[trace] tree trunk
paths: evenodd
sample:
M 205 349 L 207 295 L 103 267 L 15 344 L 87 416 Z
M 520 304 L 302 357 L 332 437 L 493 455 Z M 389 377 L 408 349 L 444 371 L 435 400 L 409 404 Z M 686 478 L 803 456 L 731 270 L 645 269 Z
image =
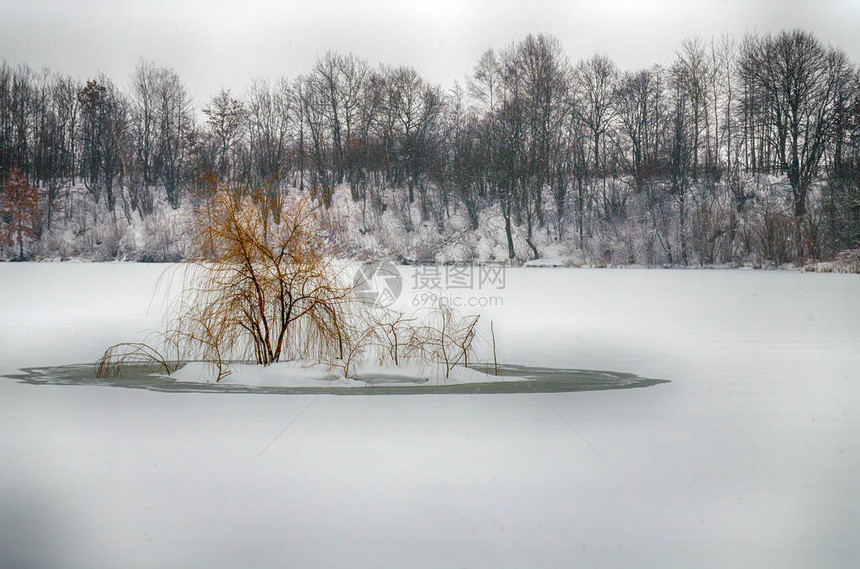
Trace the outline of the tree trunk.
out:
M 512 236 L 511 217 L 510 212 L 508 211 L 503 214 L 505 221 L 505 230 L 508 247 L 508 251 L 509 259 L 512 260 L 516 258 L 513 240 Z

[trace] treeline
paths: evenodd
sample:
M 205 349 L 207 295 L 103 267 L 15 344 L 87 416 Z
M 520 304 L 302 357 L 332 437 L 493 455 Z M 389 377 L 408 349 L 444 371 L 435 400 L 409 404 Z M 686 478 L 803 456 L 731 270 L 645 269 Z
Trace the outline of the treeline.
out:
M 81 80 L 24 66 L 0 65 L 0 227 L 5 237 L 6 257 L 29 255 L 46 232 L 58 232 L 90 215 L 95 223 L 142 220 L 167 208 L 194 207 L 222 186 L 249 193 L 262 201 L 278 200 L 289 187 L 308 192 L 329 207 L 335 188 L 345 186 L 361 209 L 380 215 L 393 205 L 407 232 L 419 223 L 435 223 L 443 233 L 455 216 L 474 231 L 487 217 L 501 216 L 508 258 L 540 257 L 548 242 L 567 242 L 588 258 L 616 263 L 664 264 L 721 263 L 752 259 L 781 263 L 826 256 L 860 246 L 860 72 L 844 53 L 801 30 L 704 43 L 696 39 L 683 42 L 672 65 L 624 72 L 604 55 L 572 63 L 557 40 L 540 34 L 483 55 L 463 84 L 444 91 L 408 67 L 373 66 L 351 54 L 326 53 L 304 76 L 272 82 L 254 81 L 242 97 L 223 90 L 197 112 L 180 77 L 173 70 L 142 61 L 123 88 L 104 76 Z

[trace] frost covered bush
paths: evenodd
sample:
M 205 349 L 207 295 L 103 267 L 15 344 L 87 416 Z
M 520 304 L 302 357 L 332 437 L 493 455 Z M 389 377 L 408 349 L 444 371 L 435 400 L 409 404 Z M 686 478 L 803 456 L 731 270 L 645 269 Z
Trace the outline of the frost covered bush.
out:
M 138 260 L 144 262 L 178 262 L 186 257 L 186 244 L 183 236 L 187 228 L 186 216 L 177 211 L 170 215 L 155 217 L 151 216 L 144 219 L 141 230 L 142 236 L 142 245 L 139 250 Z
M 835 273 L 843 273 L 860 274 L 860 249 L 855 249 L 839 252 L 833 260 L 813 263 L 808 264 L 803 267 L 803 271 L 808 272 Z

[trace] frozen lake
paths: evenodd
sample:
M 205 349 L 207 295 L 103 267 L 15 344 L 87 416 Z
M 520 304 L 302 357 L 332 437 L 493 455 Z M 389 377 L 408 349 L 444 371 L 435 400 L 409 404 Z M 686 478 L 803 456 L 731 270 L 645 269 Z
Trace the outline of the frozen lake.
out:
M 508 269 L 501 305 L 481 310 L 495 322 L 499 354 L 506 363 L 546 367 L 609 370 L 672 381 L 641 389 L 563 393 L 339 396 L 163 392 L 95 386 L 32 385 L 0 377 L 0 567 L 781 567 L 849 567 L 860 555 L 860 280 L 857 276 L 743 271 Z M 159 325 L 164 297 L 152 291 L 164 266 L 127 264 L 5 264 L 0 264 L 0 375 L 25 367 L 93 362 L 110 343 L 138 339 Z

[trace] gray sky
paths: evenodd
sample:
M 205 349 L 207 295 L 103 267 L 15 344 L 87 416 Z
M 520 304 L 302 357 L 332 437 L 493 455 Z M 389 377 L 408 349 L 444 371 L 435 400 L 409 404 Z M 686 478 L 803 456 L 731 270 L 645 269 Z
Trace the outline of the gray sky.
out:
M 345 0 L 139 0 L 0 0 L 0 57 L 13 64 L 26 63 L 35 68 L 44 66 L 83 79 L 103 72 L 121 86 L 127 86 L 135 64 L 141 58 L 176 69 L 200 106 L 222 86 L 242 94 L 252 78 L 294 77 L 305 72 L 325 50 L 350 51 L 373 63 L 411 64 L 429 80 L 448 87 L 467 73 L 487 48 L 500 48 L 531 33 L 549 33 L 559 38 L 572 61 L 600 52 L 610 56 L 624 69 L 634 69 L 656 63 L 670 63 L 683 37 L 698 36 L 706 40 L 727 33 L 739 40 L 746 31 L 770 32 L 798 26 L 812 31 L 825 41 L 842 47 L 855 63 L 860 61 L 860 0 L 607 0 L 448 0 L 418 1 L 374 0 L 361 2 Z

